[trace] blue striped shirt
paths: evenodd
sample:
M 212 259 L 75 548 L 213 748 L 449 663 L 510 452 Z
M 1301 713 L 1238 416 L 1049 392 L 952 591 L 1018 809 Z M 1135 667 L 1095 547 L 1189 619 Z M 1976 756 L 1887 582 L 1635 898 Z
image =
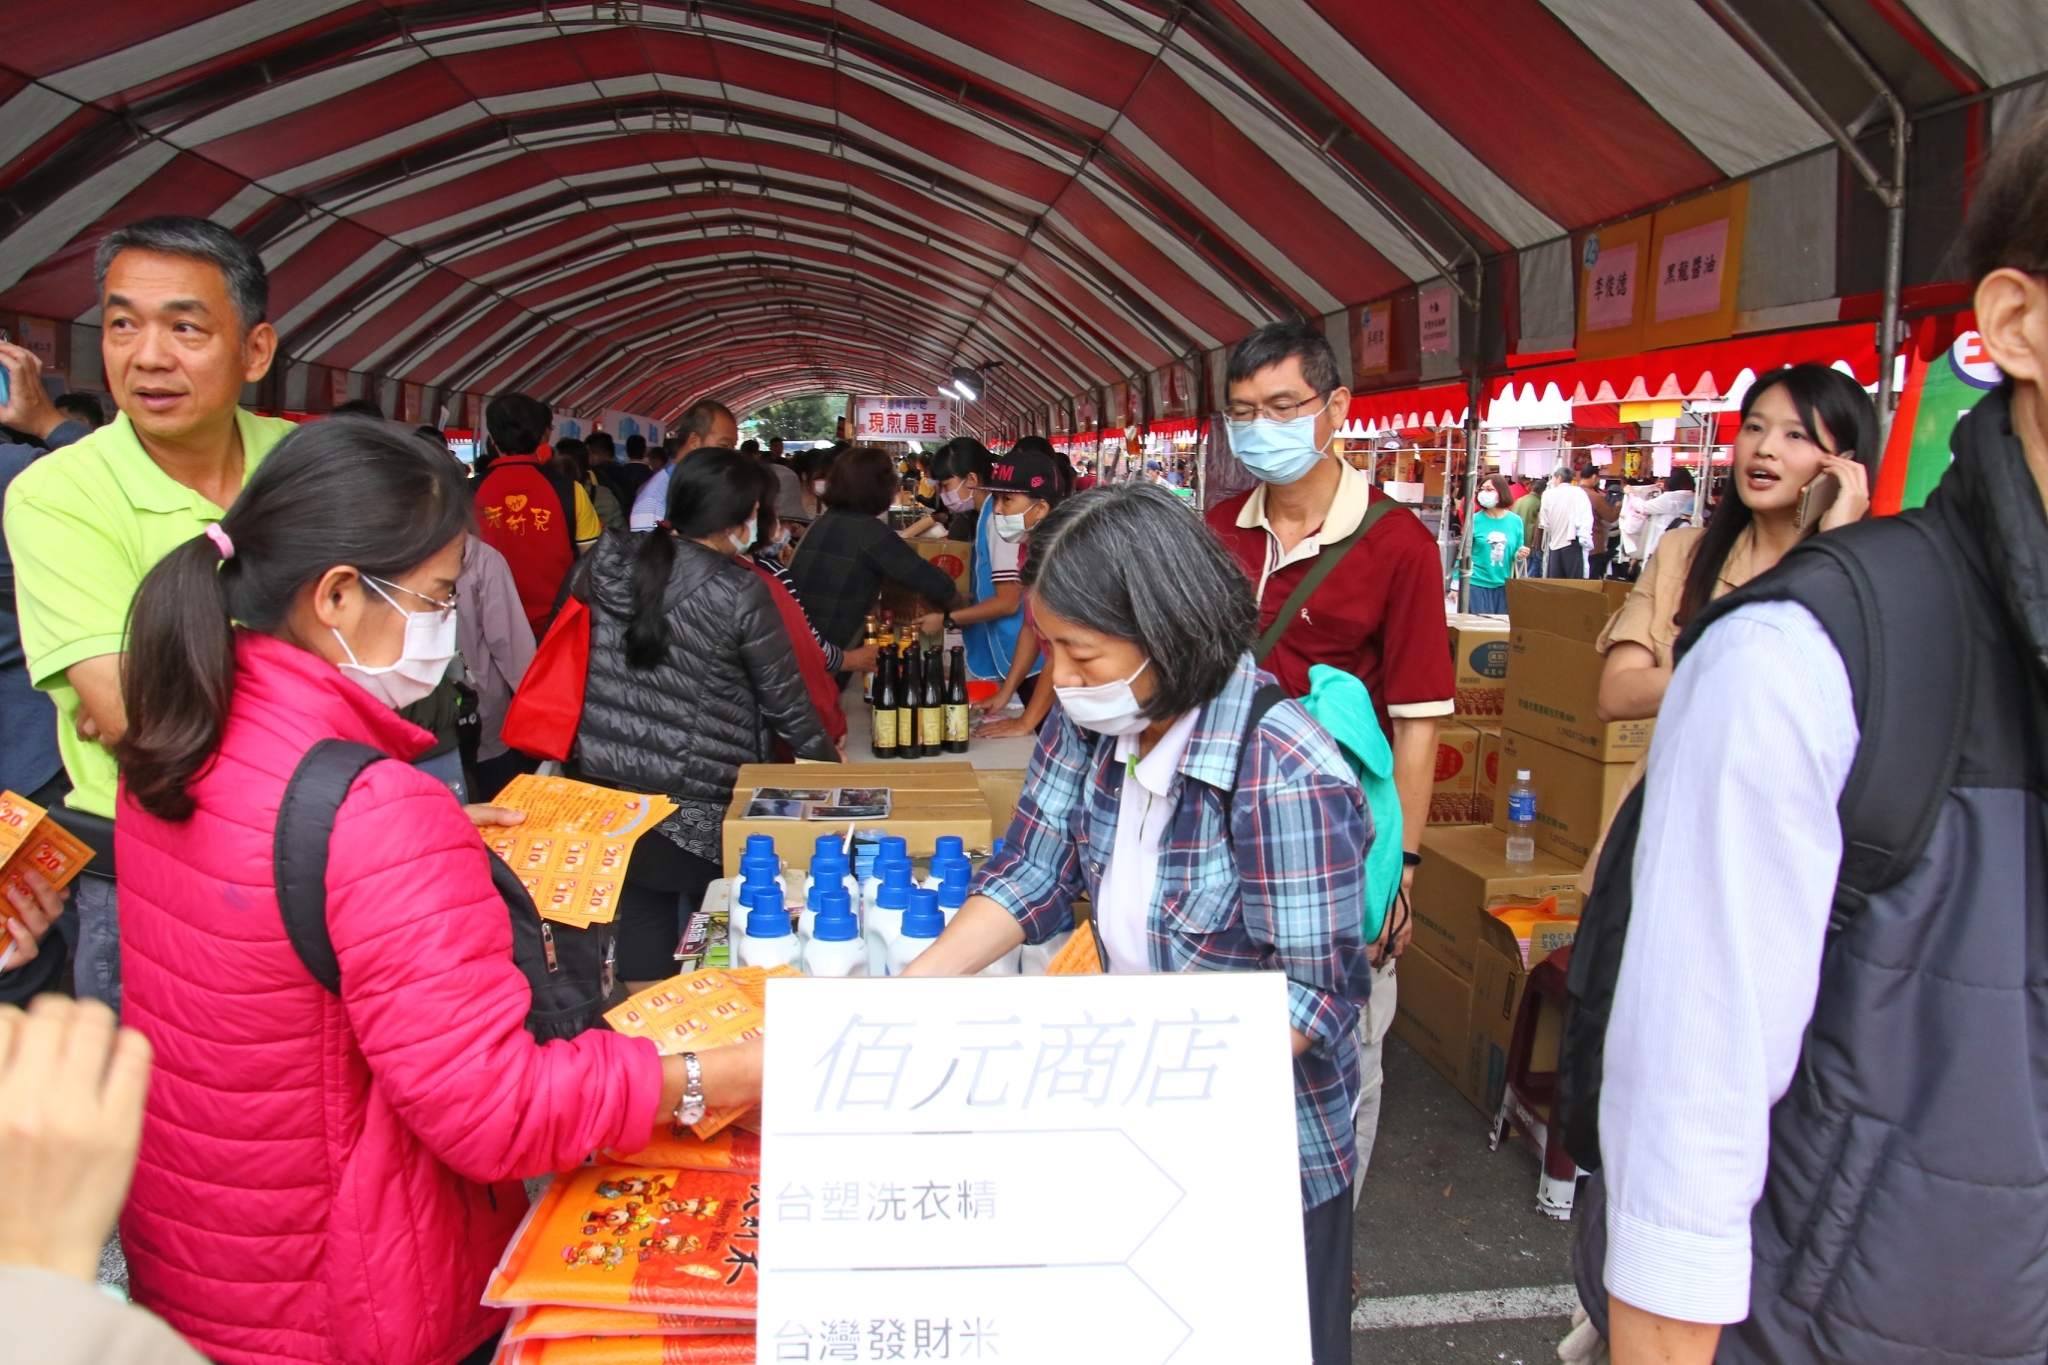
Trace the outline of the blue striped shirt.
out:
M 1372 980 L 1361 925 L 1365 855 L 1373 836 L 1368 809 L 1349 765 L 1330 738 L 1295 701 L 1283 701 L 1265 713 L 1241 764 L 1252 697 L 1267 676 L 1245 655 L 1222 693 L 1204 707 L 1168 795 L 1173 803 L 1147 918 L 1147 942 L 1154 971 L 1275 969 L 1287 974 L 1291 1024 L 1312 1042 L 1295 1060 L 1296 1116 L 1304 1208 L 1347 1194 L 1357 1161 L 1352 1115 L 1361 1083 L 1354 1031 Z M 1072 925 L 1075 897 L 1096 898 L 1115 838 L 1124 770 L 1114 759 L 1115 743 L 1075 726 L 1057 705 L 1042 730 L 1003 850 L 986 864 L 974 888 L 1020 920 L 1028 942 L 1039 943 Z

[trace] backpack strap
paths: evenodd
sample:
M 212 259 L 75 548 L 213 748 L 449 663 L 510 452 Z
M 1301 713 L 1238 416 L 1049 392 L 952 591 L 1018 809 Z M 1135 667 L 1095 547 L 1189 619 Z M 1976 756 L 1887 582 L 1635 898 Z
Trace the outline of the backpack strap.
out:
M 278 817 L 273 844 L 273 874 L 282 919 L 293 948 L 315 981 L 331 994 L 339 995 L 340 969 L 326 919 L 326 877 L 330 839 L 338 810 L 358 776 L 370 765 L 389 756 L 366 744 L 330 738 L 317 741 L 300 760 L 287 786 Z
M 1284 690 L 1276 683 L 1265 683 L 1256 690 L 1251 701 L 1242 733 L 1238 763 L 1238 783 L 1222 793 L 1225 839 L 1230 844 L 1235 862 L 1235 847 L 1232 829 L 1236 785 L 1241 784 L 1243 771 L 1249 755 L 1251 742 L 1266 714 L 1276 705 L 1288 699 Z
M 1305 604 L 1324 580 L 1367 534 L 1382 516 L 1402 505 L 1391 497 L 1383 497 L 1370 503 L 1359 525 L 1350 535 L 1321 548 L 1315 561 L 1285 601 L 1271 623 L 1258 639 L 1254 649 L 1255 661 L 1262 664 Z
M 1861 738 L 1838 804 L 1844 844 L 1830 928 L 1837 932 L 1854 920 L 1873 894 L 1895 884 L 1913 868 L 1927 845 L 1960 761 L 1972 692 L 1972 664 L 1958 554 L 1934 525 L 1914 513 L 1866 521 L 1801 543 L 1773 572 L 1712 604 L 1688 627 L 1677 648 L 1681 656 L 1707 626 L 1749 601 L 1796 600 L 1815 616 L 1839 652 L 1850 680 Z

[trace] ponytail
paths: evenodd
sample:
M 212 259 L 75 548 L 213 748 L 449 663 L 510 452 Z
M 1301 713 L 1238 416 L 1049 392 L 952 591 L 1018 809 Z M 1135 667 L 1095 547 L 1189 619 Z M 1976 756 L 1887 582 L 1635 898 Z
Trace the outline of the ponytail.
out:
M 403 577 L 463 533 L 470 525 L 469 498 L 457 465 L 410 434 L 379 423 L 325 419 L 296 428 L 264 459 L 218 526 L 176 548 L 147 573 L 131 607 L 122 685 L 128 727 L 115 749 L 128 794 L 148 813 L 169 821 L 185 821 L 196 808 L 190 789 L 219 751 L 236 678 L 235 626 L 274 635 L 283 629 L 302 592 L 338 565 L 378 579 Z
M 630 667 L 648 670 L 660 664 L 666 655 L 667 631 L 664 616 L 664 597 L 676 554 L 673 534 L 666 521 L 641 536 L 631 565 L 630 617 L 625 634 L 625 657 Z
M 756 462 L 727 447 L 699 447 L 672 466 L 663 521 L 654 530 L 641 534 L 631 567 L 630 617 L 625 634 L 625 658 L 631 668 L 650 669 L 663 662 L 669 636 L 664 618 L 666 591 L 675 560 L 677 538 L 694 540 L 745 522 L 761 503 L 769 473 Z
M 223 579 L 235 570 L 214 541 L 201 534 L 170 552 L 146 576 L 132 605 L 121 681 L 129 726 L 117 749 L 129 793 L 144 809 L 166 820 L 181 821 L 191 816 L 195 805 L 187 789 L 218 751 L 235 679 L 234 638 Z

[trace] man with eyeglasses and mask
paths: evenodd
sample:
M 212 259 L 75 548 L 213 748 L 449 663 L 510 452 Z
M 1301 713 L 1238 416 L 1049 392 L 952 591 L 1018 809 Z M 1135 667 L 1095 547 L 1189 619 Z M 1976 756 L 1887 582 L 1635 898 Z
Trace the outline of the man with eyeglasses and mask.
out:
M 1422 522 L 1332 451 L 1350 402 L 1328 341 L 1316 327 L 1294 319 L 1261 326 L 1237 344 L 1228 360 L 1226 413 L 1233 453 L 1261 483 L 1210 508 L 1206 518 L 1251 579 L 1260 610 L 1260 662 L 1292 697 L 1308 694 L 1310 667 L 1323 663 L 1357 676 L 1368 689 L 1390 742 L 1403 815 L 1403 900 L 1410 889 L 1433 786 L 1439 722 L 1455 710 L 1439 548 Z M 1408 944 L 1410 916 L 1389 914 L 1387 936 L 1375 947 L 1372 995 L 1360 1021 L 1362 1097 L 1356 1118 L 1361 1180 L 1371 1155 L 1380 1099 L 1381 1047 L 1395 1007 L 1394 961 Z

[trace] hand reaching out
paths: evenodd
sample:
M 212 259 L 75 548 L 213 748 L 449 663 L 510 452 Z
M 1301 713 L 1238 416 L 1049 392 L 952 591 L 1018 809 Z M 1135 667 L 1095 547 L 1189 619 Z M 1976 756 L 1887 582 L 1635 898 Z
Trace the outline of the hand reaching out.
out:
M 11 944 L 12 952 L 5 963 L 8 969 L 17 968 L 37 958 L 40 943 L 62 911 L 63 897 L 37 872 L 29 870 L 22 874 L 27 893 L 10 883 L 5 895 L 15 915 L 6 919 L 6 938 L 0 940 L 0 950 Z

